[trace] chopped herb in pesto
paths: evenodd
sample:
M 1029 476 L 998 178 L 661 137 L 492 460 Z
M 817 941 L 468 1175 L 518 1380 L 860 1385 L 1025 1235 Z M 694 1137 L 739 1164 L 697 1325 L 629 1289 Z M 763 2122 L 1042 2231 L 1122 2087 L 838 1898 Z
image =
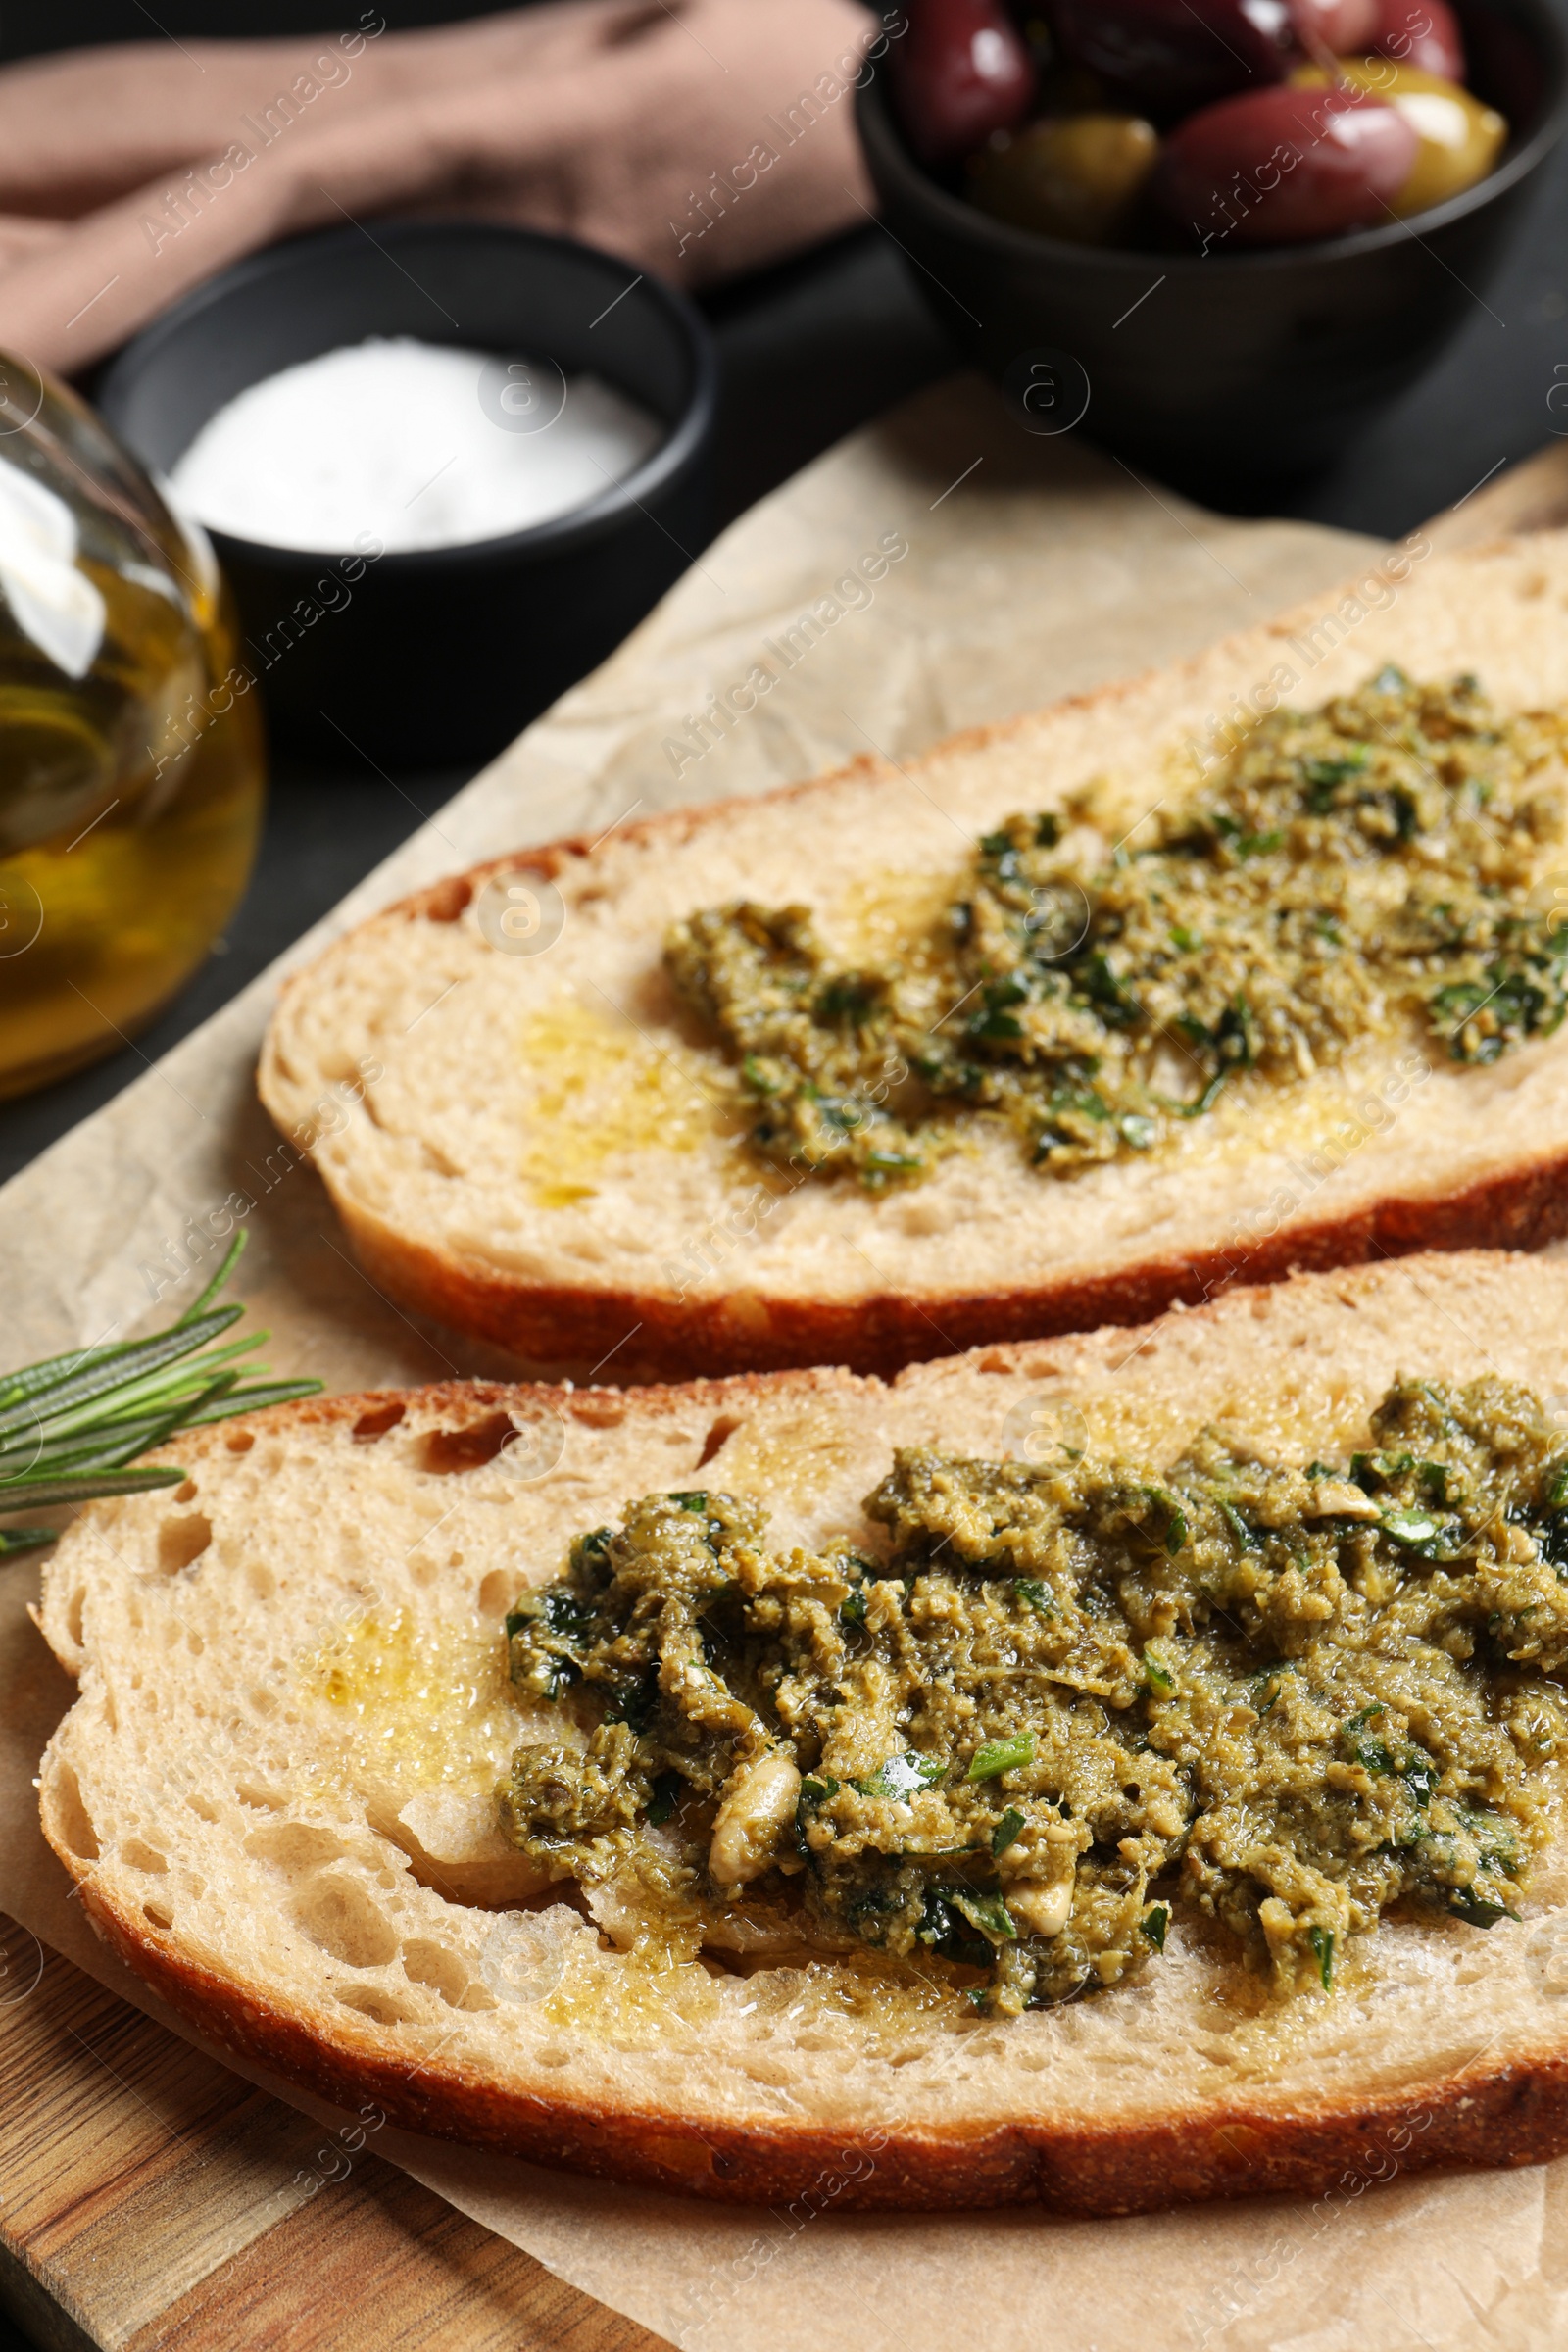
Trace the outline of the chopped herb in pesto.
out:
M 970 1784 L 997 1779 L 1004 1774 L 1032 1762 L 1037 1744 L 1033 1731 L 1024 1731 L 1009 1738 L 983 1743 L 974 1754 L 965 1777 Z
M 1163 1697 L 1171 1695 L 1173 1688 L 1173 1681 L 1169 1668 L 1146 1645 L 1143 1651 L 1143 1663 L 1149 1687 L 1152 1692 Z
M 991 1942 L 998 1944 L 1018 1939 L 1019 1928 L 999 1890 L 988 1892 L 955 1892 L 951 1898 L 954 1906 Z
M 650 1826 L 662 1827 L 673 1817 L 681 1797 L 683 1786 L 678 1775 L 670 1772 L 659 1776 L 653 1785 L 653 1790 L 646 1812 L 646 1819 Z
M 991 1843 L 993 1855 L 1000 1856 L 1014 1842 L 1025 1826 L 1025 1816 L 1015 1808 L 1010 1806 L 1002 1816 L 992 1833 Z
M 1011 1128 L 1034 1165 L 1055 1176 L 1155 1147 L 1250 1072 L 1276 1084 L 1306 1078 L 1367 1033 L 1400 1033 L 1459 1063 L 1488 1063 L 1515 1045 L 1555 1031 L 1568 1007 L 1568 933 L 1530 901 L 1545 856 L 1564 841 L 1563 720 L 1557 713 L 1503 714 L 1468 679 L 1417 685 L 1393 668 L 1314 713 L 1281 710 L 1262 720 L 1193 796 L 1158 809 L 1113 854 L 1085 795 L 1069 836 L 1055 818 L 1018 814 L 983 838 L 946 914 L 872 969 L 836 966 L 807 907 L 737 903 L 700 912 L 671 928 L 664 956 L 675 984 L 734 1055 L 739 1093 L 757 1108 L 753 1147 L 805 1174 L 852 1173 L 872 1190 L 920 1178 L 977 1117 Z
M 654 1495 L 630 1505 L 620 1528 L 578 1539 L 561 1581 L 525 1594 L 507 1619 L 513 1678 L 566 1718 L 560 1742 L 519 1748 L 499 1801 L 506 1834 L 559 1877 L 631 1879 L 686 1919 L 747 1893 L 773 1907 L 801 1944 L 855 1944 L 985 1975 L 981 2002 L 1003 2015 L 1061 2001 L 1152 1965 L 1183 1912 L 1215 1922 L 1282 1994 L 1339 1983 L 1348 1943 L 1395 1902 L 1483 1928 L 1519 1915 L 1520 1881 L 1550 1827 L 1556 1760 L 1568 1754 L 1568 1567 L 1558 1568 L 1568 1440 L 1529 1392 L 1490 1377 L 1463 1388 L 1401 1378 L 1373 1414 L 1372 1446 L 1344 1464 L 1272 1465 L 1207 1430 L 1169 1467 L 1095 1460 L 996 1464 L 906 1449 L 865 1505 L 886 1554 L 768 1548 L 761 1507 L 721 1494 Z M 749 1847 L 718 1836 L 719 1803 L 755 1809 Z

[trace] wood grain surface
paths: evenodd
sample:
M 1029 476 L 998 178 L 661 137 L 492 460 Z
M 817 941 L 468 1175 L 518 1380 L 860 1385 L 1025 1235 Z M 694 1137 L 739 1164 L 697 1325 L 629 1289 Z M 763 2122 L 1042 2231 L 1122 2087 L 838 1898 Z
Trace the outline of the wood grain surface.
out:
M 373 2138 L 350 2158 L 303 2114 L 254 2089 L 99 1986 L 0 1915 L 0 2082 L 5 2087 L 0 2136 L 0 2304 L 46 2352 L 664 2352 L 661 2340 L 571 2287 L 373 2154 Z M 1426 527 L 1433 545 L 1446 550 L 1568 521 L 1568 439 L 1479 487 Z
M 0 2303 L 45 2352 L 669 2352 L 660 2339 L 590 2299 L 373 2154 L 373 2138 L 351 2158 L 305 2115 L 250 2086 L 104 1989 L 0 1915 L 0 2083 L 4 2083 L 4 2128 L 0 2134 Z

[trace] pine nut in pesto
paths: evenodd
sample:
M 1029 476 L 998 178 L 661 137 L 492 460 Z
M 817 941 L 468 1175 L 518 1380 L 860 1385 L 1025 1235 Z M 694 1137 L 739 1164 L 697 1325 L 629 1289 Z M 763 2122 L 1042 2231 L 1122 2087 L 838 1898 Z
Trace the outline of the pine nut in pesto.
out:
M 1051 2006 L 1158 1965 L 1178 1922 L 1219 1936 L 1277 1997 L 1331 1990 L 1354 1942 L 1392 1906 L 1483 1929 L 1519 1915 L 1522 1884 L 1555 1818 L 1558 1762 L 1568 1751 L 1568 1440 L 1531 1392 L 1491 1376 L 1461 1387 L 1401 1376 L 1372 1415 L 1371 1445 L 1343 1461 L 1270 1462 L 1209 1428 L 1167 1467 L 1064 1455 L 1059 1465 L 957 1459 L 928 1448 L 904 1449 L 865 1505 L 886 1551 L 769 1549 L 760 1505 L 716 1492 L 649 1495 L 573 1544 L 564 1576 L 522 1596 L 507 1621 L 514 1682 L 572 1719 L 573 1739 L 518 1749 L 498 1800 L 506 1835 L 559 1879 L 637 1885 L 650 1908 L 690 1922 L 741 1898 L 768 1903 L 808 1953 L 865 1946 L 941 1970 L 995 2014 Z
M 1559 1026 L 1568 1004 L 1568 929 L 1530 904 L 1544 855 L 1565 838 L 1563 713 L 1503 714 L 1470 678 L 1417 685 L 1392 667 L 1314 713 L 1279 711 L 1262 720 L 1192 797 L 1157 810 L 1119 848 L 1096 825 L 1092 792 L 1057 813 L 1012 815 L 983 840 L 939 922 L 903 939 L 885 963 L 844 967 L 827 953 L 808 907 L 740 902 L 699 912 L 670 928 L 664 960 L 677 989 L 728 1053 L 739 1097 L 756 1107 L 753 1150 L 808 1176 L 851 1175 L 872 1191 L 919 1180 L 980 1121 L 1014 1132 L 1032 1165 L 1055 1177 L 1155 1150 L 1246 1076 L 1287 1087 L 1336 1063 L 1362 1037 L 1413 1036 L 1457 1063 L 1482 1064 Z

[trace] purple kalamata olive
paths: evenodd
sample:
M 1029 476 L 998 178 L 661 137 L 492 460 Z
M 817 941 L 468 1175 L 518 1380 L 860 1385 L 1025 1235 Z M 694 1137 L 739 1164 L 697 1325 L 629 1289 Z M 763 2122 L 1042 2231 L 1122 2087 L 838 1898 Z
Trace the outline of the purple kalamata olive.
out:
M 1313 57 L 1320 48 L 1337 56 L 1366 51 L 1376 42 L 1384 13 L 1384 0 L 1293 0 L 1293 18 L 1300 45 Z M 1393 0 L 1396 6 L 1414 5 L 1416 0 Z
M 953 163 L 980 148 L 995 131 L 1011 129 L 1030 112 L 1037 76 L 1025 46 L 1001 0 L 907 0 L 907 29 L 889 49 L 896 112 L 911 149 L 924 164 Z
M 1463 84 L 1466 74 L 1466 59 L 1458 21 L 1446 0 L 1379 0 L 1377 29 L 1365 46 L 1446 81 Z M 1335 44 L 1346 55 L 1354 44 Z
M 1092 72 L 1108 92 L 1168 123 L 1200 106 L 1255 83 L 1280 81 L 1300 56 L 1291 0 L 1052 0 L 1051 17 L 1058 44 L 1067 60 Z
M 1243 245 L 1321 239 L 1390 217 L 1390 205 L 1409 177 L 1420 145 L 1413 127 L 1392 107 L 1351 89 L 1278 87 L 1245 93 L 1196 113 L 1171 132 L 1151 184 L 1153 198 L 1171 218 L 1190 226 L 1205 253 L 1229 241 Z

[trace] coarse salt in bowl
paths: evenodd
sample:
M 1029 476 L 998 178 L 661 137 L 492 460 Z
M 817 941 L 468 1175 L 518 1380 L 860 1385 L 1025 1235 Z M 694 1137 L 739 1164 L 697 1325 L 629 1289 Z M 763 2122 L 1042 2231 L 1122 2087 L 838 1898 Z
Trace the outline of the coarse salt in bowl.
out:
M 708 326 L 690 302 L 626 262 L 567 239 L 477 221 L 377 221 L 373 238 L 352 227 L 301 236 L 250 257 L 191 293 L 126 346 L 100 382 L 97 402 L 114 428 L 207 527 L 241 612 L 241 675 L 218 683 L 221 696 L 257 692 L 275 737 L 335 766 L 362 756 L 384 769 L 445 766 L 488 757 L 610 653 L 702 551 L 710 535 L 717 368 Z
M 667 427 L 646 408 L 591 373 L 566 377 L 554 365 L 398 336 L 368 338 L 283 369 L 239 393 L 212 416 L 172 466 L 170 481 L 182 506 L 210 529 L 275 547 L 349 554 L 369 533 L 389 552 L 469 544 L 530 528 L 586 506 L 634 472 L 665 437 Z

